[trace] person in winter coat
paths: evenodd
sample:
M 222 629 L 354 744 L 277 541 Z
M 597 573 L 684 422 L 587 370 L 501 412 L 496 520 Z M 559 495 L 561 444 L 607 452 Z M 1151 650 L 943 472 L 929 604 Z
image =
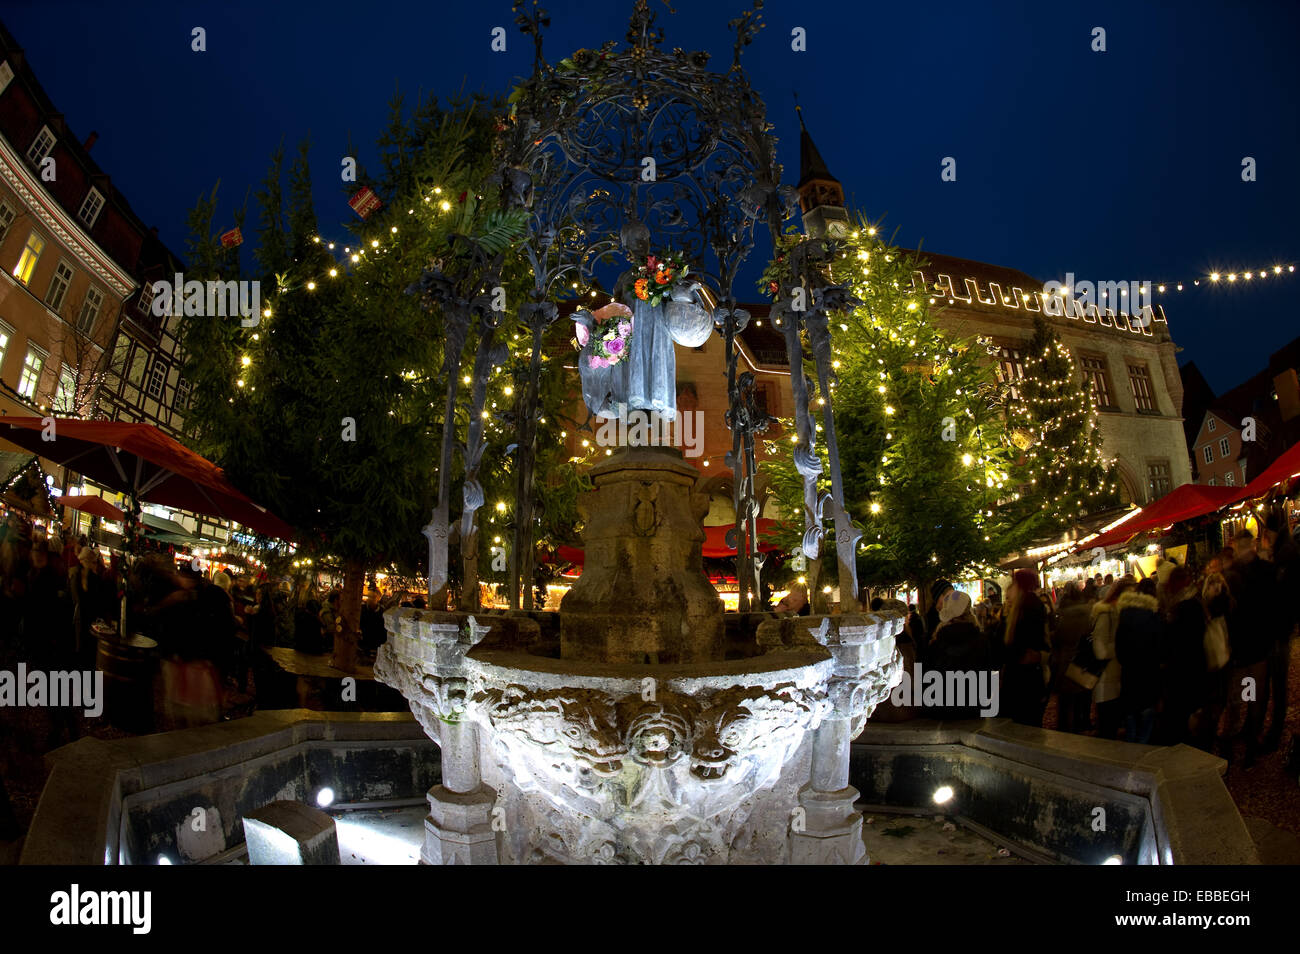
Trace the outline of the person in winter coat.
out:
M 990 647 L 973 614 L 969 594 L 954 589 L 946 597 L 940 611 L 940 623 L 922 658 L 923 668 L 945 674 L 944 685 L 948 685 L 946 674 L 950 672 L 974 675 L 974 683 L 965 675 L 963 684 L 968 687 L 987 684 L 996 667 Z M 957 699 L 945 699 L 948 705 L 940 709 L 926 708 L 924 715 L 929 718 L 952 719 L 973 719 L 981 717 L 979 704 L 968 696 L 965 706 L 957 705 Z
M 1005 673 L 1002 683 L 1006 704 L 1003 712 L 1016 723 L 1040 727 L 1047 700 L 1047 682 L 1044 678 L 1043 663 L 1048 659 L 1047 625 L 1047 609 L 1037 594 L 1039 583 L 1037 575 L 1029 569 L 1019 569 L 1013 575 L 1013 583 L 1009 590 L 1005 637 Z
M 1119 616 L 1118 600 L 1125 593 L 1134 588 L 1135 583 L 1129 576 L 1111 584 L 1106 598 L 1093 605 L 1091 616 L 1093 651 L 1096 658 L 1108 662 L 1093 689 L 1092 698 L 1097 707 L 1099 737 L 1110 739 L 1118 739 L 1123 717 L 1121 698 L 1122 676 L 1121 667 L 1115 655 L 1115 637 Z
M 1235 560 L 1224 576 L 1234 599 L 1234 608 L 1227 622 L 1232 651 L 1232 673 L 1229 678 L 1228 695 L 1231 728 L 1224 740 L 1223 756 L 1232 762 L 1236 740 L 1245 737 L 1245 768 L 1252 766 L 1260 748 L 1259 734 L 1263 726 L 1266 701 L 1267 660 L 1281 628 L 1280 598 L 1274 565 L 1258 557 L 1255 538 L 1244 529 L 1234 539 Z M 1244 727 L 1238 728 L 1244 708 Z M 1252 684 L 1254 688 L 1253 694 L 1247 690 Z
M 1224 661 L 1212 669 L 1208 658 L 1205 679 L 1205 706 L 1194 720 L 1195 724 L 1192 734 L 1191 744 L 1211 753 L 1218 738 L 1219 725 L 1226 706 L 1228 681 L 1232 666 Z M 1201 601 L 1205 611 L 1208 629 L 1227 634 L 1227 620 L 1232 610 L 1232 598 L 1223 574 L 1219 572 L 1208 572 L 1204 578 L 1201 588 Z
M 1155 580 L 1148 578 L 1141 581 L 1137 588 L 1122 595 L 1118 601 L 1119 617 L 1116 629 L 1116 656 L 1123 670 L 1121 701 L 1124 714 L 1127 741 L 1142 744 L 1150 743 L 1160 691 L 1160 666 L 1163 635 L 1163 621 L 1159 613 Z
M 1193 714 L 1203 709 L 1207 701 L 1207 668 L 1204 644 L 1207 621 L 1206 612 L 1192 573 L 1185 566 L 1177 566 L 1168 576 L 1165 587 L 1167 607 L 1163 659 L 1163 701 L 1158 738 L 1162 744 L 1175 745 L 1190 740 L 1190 722 Z
M 1052 638 L 1052 663 L 1053 688 L 1058 694 L 1058 730 L 1068 732 L 1082 732 L 1089 728 L 1091 712 L 1091 698 L 1088 689 L 1067 677 L 1067 669 L 1074 659 L 1081 640 L 1090 632 L 1091 620 L 1090 607 L 1084 598 L 1077 582 L 1071 581 L 1066 584 L 1057 606 L 1057 619 Z

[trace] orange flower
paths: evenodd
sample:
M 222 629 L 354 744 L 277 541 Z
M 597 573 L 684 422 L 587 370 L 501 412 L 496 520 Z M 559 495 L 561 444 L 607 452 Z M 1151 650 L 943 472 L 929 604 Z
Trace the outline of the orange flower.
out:
M 666 284 L 672 281 L 672 273 L 671 269 L 664 268 L 656 272 L 655 277 L 655 281 L 659 284 Z
M 648 300 L 647 281 L 644 277 L 640 279 L 637 279 L 634 285 L 635 295 L 641 300 Z

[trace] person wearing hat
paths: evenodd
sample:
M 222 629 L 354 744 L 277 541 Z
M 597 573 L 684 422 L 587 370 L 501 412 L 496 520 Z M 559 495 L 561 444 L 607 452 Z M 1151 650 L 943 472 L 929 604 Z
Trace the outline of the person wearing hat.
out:
M 979 627 L 972 609 L 971 599 L 967 593 L 953 589 L 948 592 L 939 613 L 940 622 L 932 636 L 927 651 L 922 660 L 925 669 L 945 674 L 943 684 L 949 685 L 946 674 L 950 672 L 975 673 L 977 686 L 989 684 L 990 677 L 985 673 L 996 671 L 989 643 Z M 965 706 L 956 706 L 956 700 L 947 699 L 948 705 L 938 710 L 926 710 L 926 717 L 950 719 L 964 719 L 981 718 L 978 699 L 968 699 Z
M 923 638 L 927 638 L 936 631 L 941 621 L 940 616 L 940 609 L 945 596 L 953 590 L 953 584 L 945 578 L 932 583 L 930 590 L 931 602 L 924 619 L 926 632 Z
M 1228 693 L 1229 713 L 1221 755 L 1231 762 L 1237 739 L 1245 737 L 1245 768 L 1252 766 L 1259 751 L 1267 701 L 1267 659 L 1283 623 L 1283 610 L 1274 564 L 1259 558 L 1255 538 L 1244 528 L 1233 539 L 1235 559 L 1224 575 L 1235 604 L 1228 617 L 1228 633 L 1231 655 Z M 1243 687 L 1249 678 L 1257 689 L 1253 700 L 1243 700 Z M 1238 727 L 1245 708 L 1244 726 Z
M 1041 727 L 1047 699 L 1047 680 L 1044 676 L 1044 667 L 1048 654 L 1046 607 L 1038 596 L 1039 580 L 1034 571 L 1022 567 L 1012 574 L 1013 583 L 1007 594 L 1006 628 L 1004 637 L 1006 668 L 1002 687 L 1007 701 L 1002 711 L 1014 721 L 1021 724 Z

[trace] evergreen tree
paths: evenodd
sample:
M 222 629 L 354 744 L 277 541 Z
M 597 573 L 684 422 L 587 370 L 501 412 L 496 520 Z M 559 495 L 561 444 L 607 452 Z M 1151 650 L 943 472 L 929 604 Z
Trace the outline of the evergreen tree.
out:
M 1015 461 L 998 411 L 995 373 L 979 343 L 947 332 L 933 322 L 925 295 L 912 289 L 912 274 L 924 261 L 876 237 L 876 229 L 864 220 L 847 239 L 829 278 L 851 284 L 862 305 L 830 318 L 837 379 L 832 394 L 847 509 L 863 532 L 858 555 L 859 580 L 866 586 L 910 584 L 925 594 L 931 581 L 986 567 L 1017 547 L 1025 534 L 999 502 L 1015 499 Z M 792 463 L 782 458 L 775 443 L 772 458 L 762 466 L 784 514 L 802 513 L 802 487 Z M 793 527 L 780 542 L 793 546 L 803 527 Z M 781 266 L 776 261 L 763 280 L 766 289 Z M 832 527 L 821 551 L 833 552 Z M 815 412 L 824 395 L 812 398 Z
M 1034 537 L 1071 527 L 1083 518 L 1118 503 L 1118 481 L 1113 462 L 1105 457 L 1097 424 L 1096 402 L 1055 329 L 1040 315 L 1034 315 L 1034 334 L 1027 345 L 1023 379 L 1003 385 L 1008 430 L 1023 456 L 1022 497 L 1015 508 Z

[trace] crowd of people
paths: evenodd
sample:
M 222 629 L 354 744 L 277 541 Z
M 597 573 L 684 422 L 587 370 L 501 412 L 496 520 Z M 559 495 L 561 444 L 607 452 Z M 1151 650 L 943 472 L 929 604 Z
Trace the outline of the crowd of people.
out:
M 1000 672 L 1000 714 L 1024 725 L 1042 726 L 1050 699 L 1056 697 L 1056 729 L 1140 743 L 1193 745 L 1233 761 L 1240 749 L 1248 768 L 1259 755 L 1279 748 L 1285 724 L 1291 640 L 1300 621 L 1294 595 L 1300 575 L 1300 556 L 1294 539 L 1286 528 L 1264 530 L 1258 539 L 1246 530 L 1199 568 L 1161 560 L 1153 576 L 1083 577 L 1047 589 L 1031 569 L 1016 570 L 1003 602 L 995 592 L 979 606 L 945 580 L 935 585 L 926 619 L 911 606 L 899 643 L 909 672 L 913 660 L 936 671 Z M 974 715 L 970 708 L 940 714 L 949 717 Z
M 216 721 L 231 693 L 247 694 L 272 667 L 266 649 L 285 647 L 313 654 L 329 654 L 340 625 L 341 590 L 318 587 L 309 579 L 269 581 L 216 566 L 203 572 L 165 553 L 147 553 L 128 563 L 116 552 L 108 559 L 82 535 L 51 539 L 16 513 L 0 524 L 0 646 L 7 666 L 23 661 L 29 668 L 50 671 L 92 670 L 100 667 L 97 652 L 100 635 L 117 638 L 126 599 L 126 634 L 151 640 L 161 663 L 164 700 L 177 725 Z M 370 586 L 361 611 L 359 652 L 373 655 L 385 638 L 382 612 L 397 600 Z M 53 746 L 77 737 L 77 724 L 70 712 L 56 712 L 49 745 Z

